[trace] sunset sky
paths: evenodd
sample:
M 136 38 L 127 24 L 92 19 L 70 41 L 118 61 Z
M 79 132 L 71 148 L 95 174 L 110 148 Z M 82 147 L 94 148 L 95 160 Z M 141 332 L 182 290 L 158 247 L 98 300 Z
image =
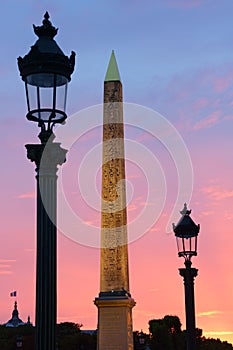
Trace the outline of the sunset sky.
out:
M 61 228 L 58 237 L 58 322 L 69 321 L 83 324 L 85 329 L 97 329 L 97 309 L 93 303 L 99 292 L 99 251 L 92 239 L 93 233 L 98 240 L 100 217 L 101 114 L 102 106 L 91 107 L 102 103 L 104 78 L 112 48 L 115 52 L 123 85 L 125 108 L 126 165 L 129 231 L 129 260 L 131 293 L 137 304 L 133 310 L 134 329 L 148 331 L 148 320 L 155 318 L 161 318 L 168 314 L 179 316 L 184 330 L 185 324 L 183 281 L 177 269 L 184 266 L 182 259 L 178 258 L 175 239 L 171 229 L 171 222 L 178 222 L 183 203 L 187 201 L 193 220 L 201 226 L 198 244 L 198 256 L 193 259 L 193 264 L 199 271 L 195 281 L 196 325 L 203 330 L 206 337 L 219 338 L 233 343 L 233 234 L 233 155 L 233 26 L 232 22 L 233 4 L 231 0 L 214 1 L 208 0 L 120 0 L 116 1 L 30 0 L 2 0 L 0 28 L 1 47 L 0 64 L 1 81 L 0 88 L 1 116 L 1 168 L 0 323 L 4 323 L 10 318 L 14 300 L 8 295 L 17 289 L 20 318 L 26 321 L 29 314 L 34 324 L 35 298 L 35 167 L 26 157 L 25 143 L 39 143 L 37 125 L 25 119 L 26 107 L 24 87 L 17 68 L 17 57 L 25 55 L 36 40 L 31 24 L 41 25 L 45 10 L 49 12 L 53 25 L 59 29 L 56 41 L 68 56 L 73 49 L 77 55 L 76 68 L 69 86 L 67 111 L 71 121 L 56 131 L 66 135 L 63 146 L 69 149 L 66 162 L 59 173 L 59 188 L 79 222 L 76 233 Z M 181 190 L 182 194 L 176 208 L 175 204 Z

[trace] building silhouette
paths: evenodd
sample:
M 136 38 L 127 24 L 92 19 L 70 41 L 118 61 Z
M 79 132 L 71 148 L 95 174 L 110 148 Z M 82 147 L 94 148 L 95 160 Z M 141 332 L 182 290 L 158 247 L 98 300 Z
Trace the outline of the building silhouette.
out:
M 11 319 L 6 323 L 4 325 L 7 327 L 15 327 L 27 325 L 32 325 L 30 321 L 30 316 L 28 316 L 28 318 L 27 322 L 23 322 L 19 317 L 19 313 L 17 307 L 17 301 L 15 301 L 14 304 L 14 308 L 13 310 Z

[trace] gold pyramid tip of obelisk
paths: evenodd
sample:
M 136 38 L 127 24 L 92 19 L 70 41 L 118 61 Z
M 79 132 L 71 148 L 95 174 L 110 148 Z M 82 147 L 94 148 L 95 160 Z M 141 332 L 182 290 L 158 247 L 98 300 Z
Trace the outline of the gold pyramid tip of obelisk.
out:
M 121 80 L 119 72 L 118 67 L 115 56 L 114 50 L 113 49 L 111 55 L 107 70 L 104 82 L 113 81 L 121 81 Z

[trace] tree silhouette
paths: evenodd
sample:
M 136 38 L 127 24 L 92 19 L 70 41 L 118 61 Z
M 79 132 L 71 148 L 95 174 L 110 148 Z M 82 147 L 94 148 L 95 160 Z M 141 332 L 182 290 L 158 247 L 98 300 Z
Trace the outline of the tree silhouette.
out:
M 168 316 L 168 315 L 163 318 L 151 320 L 149 321 L 150 341 L 150 350 L 186 350 L 186 331 L 181 331 L 181 323 L 178 316 Z M 206 338 L 202 336 L 202 330 L 196 327 L 197 350 L 232 350 L 233 348 L 232 344 L 229 344 L 228 342 L 217 339 Z
M 181 328 L 181 322 L 177 316 L 171 316 L 167 315 L 162 319 L 156 319 L 149 321 L 149 329 L 151 336 L 151 340 L 150 344 L 151 350 L 180 350 L 184 349 L 184 339 L 183 334 Z

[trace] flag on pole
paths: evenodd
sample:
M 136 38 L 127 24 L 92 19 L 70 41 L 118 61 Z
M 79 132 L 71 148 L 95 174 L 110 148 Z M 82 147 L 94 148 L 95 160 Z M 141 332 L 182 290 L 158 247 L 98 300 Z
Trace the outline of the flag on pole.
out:
M 17 292 L 15 291 L 14 291 L 10 293 L 11 298 L 12 297 L 16 297 Z

